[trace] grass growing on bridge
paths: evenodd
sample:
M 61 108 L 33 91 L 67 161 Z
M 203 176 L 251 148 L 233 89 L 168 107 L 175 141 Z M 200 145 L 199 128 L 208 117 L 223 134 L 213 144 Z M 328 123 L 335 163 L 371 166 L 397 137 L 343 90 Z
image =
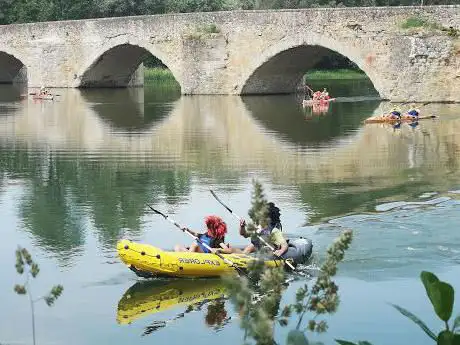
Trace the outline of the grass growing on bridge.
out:
M 305 77 L 307 81 L 310 80 L 335 79 L 337 80 L 354 79 L 368 79 L 367 75 L 363 72 L 358 70 L 346 69 L 339 69 L 335 70 L 313 70 L 306 73 Z
M 432 29 L 436 30 L 437 29 L 441 30 L 443 27 L 440 25 L 436 23 L 430 22 L 424 19 L 425 18 L 413 17 L 415 16 L 407 18 L 401 25 L 401 28 L 405 29 L 416 28 L 421 28 Z

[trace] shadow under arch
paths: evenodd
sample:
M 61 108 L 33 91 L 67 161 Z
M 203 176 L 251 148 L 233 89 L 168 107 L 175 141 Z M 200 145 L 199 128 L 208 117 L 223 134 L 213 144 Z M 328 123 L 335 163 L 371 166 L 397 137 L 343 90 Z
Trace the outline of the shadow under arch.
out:
M 0 84 L 27 84 L 27 68 L 23 62 L 15 56 L 3 51 L 0 51 Z
M 258 58 L 252 59 L 253 63 L 249 66 L 243 74 L 240 80 L 238 93 L 242 95 L 259 94 L 280 94 L 293 93 L 307 70 L 311 68 L 325 56 L 333 52 L 335 52 L 349 59 L 357 65 L 369 78 L 380 97 L 384 99 L 386 94 L 382 78 L 376 73 L 375 69 L 370 68 L 368 62 L 372 57 L 371 55 L 365 56 L 356 48 L 341 43 L 329 37 L 309 32 L 287 37 L 278 42 L 262 52 Z
M 109 87 L 107 88 L 137 86 L 136 76 L 136 72 L 141 64 L 147 56 L 152 55 L 156 57 L 170 69 L 177 82 L 181 85 L 181 80 L 177 77 L 179 74 L 175 67 L 169 62 L 164 54 L 156 50 L 154 47 L 146 46 L 138 42 L 134 43 L 130 38 L 129 42 L 123 41 L 115 42 L 109 45 L 104 46 L 94 55 L 90 58 L 89 63 L 83 69 L 80 75 L 80 79 L 76 86 L 80 88 L 99 88 Z

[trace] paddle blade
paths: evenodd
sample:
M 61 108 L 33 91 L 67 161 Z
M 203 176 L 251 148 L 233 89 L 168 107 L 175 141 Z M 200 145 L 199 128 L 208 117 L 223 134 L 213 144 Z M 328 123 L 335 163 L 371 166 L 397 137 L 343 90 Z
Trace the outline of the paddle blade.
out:
M 161 212 L 153 208 L 152 206 L 148 205 L 147 205 L 152 211 L 162 216 L 166 219 L 167 219 L 167 216 Z
M 231 209 L 221 201 L 217 195 L 216 195 L 214 191 L 210 189 L 211 194 L 212 194 L 217 201 L 223 206 L 231 213 L 233 213 Z

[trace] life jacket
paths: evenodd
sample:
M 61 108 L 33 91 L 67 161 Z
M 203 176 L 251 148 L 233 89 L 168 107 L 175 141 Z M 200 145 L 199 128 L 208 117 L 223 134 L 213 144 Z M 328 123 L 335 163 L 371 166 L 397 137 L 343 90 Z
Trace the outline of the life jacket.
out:
M 222 238 L 218 239 L 210 236 L 206 233 L 204 234 L 198 234 L 198 237 L 201 241 L 202 242 L 206 244 L 211 248 L 219 248 L 220 244 L 224 242 L 224 238 Z M 202 244 L 198 241 L 197 242 L 197 243 L 203 252 L 204 253 L 210 253 L 210 251 Z
M 396 111 L 392 111 L 391 114 L 396 116 L 400 118 L 401 117 L 401 113 L 400 112 L 395 110 Z
M 320 91 L 316 91 L 313 95 L 313 97 L 315 100 L 320 98 L 321 97 L 321 93 Z
M 281 225 L 282 224 L 278 223 L 276 224 L 272 224 L 266 228 L 258 230 L 257 235 L 274 247 L 276 247 L 270 240 L 272 230 L 276 228 L 280 230 L 281 232 L 282 228 Z M 251 239 L 251 243 L 258 249 L 260 249 L 265 246 L 265 243 L 262 241 L 257 237 Z M 279 248 L 274 248 L 277 249 Z
M 408 114 L 414 116 L 418 116 L 419 114 L 419 112 L 414 109 L 413 109 L 409 111 Z

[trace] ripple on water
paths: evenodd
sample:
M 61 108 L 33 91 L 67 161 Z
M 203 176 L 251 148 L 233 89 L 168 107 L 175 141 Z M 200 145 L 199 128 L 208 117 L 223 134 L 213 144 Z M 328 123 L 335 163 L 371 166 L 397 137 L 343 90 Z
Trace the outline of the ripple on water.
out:
M 444 202 L 451 200 L 451 198 L 449 197 L 440 197 L 435 199 L 429 200 L 422 202 L 409 202 L 403 201 L 386 203 L 378 205 L 374 209 L 379 212 L 384 212 L 392 210 L 396 208 L 410 209 L 419 207 L 437 205 Z
M 341 217 L 330 221 L 340 229 L 349 228 L 354 231 L 354 239 L 351 249 L 346 253 L 346 258 L 341 270 L 344 274 L 366 280 L 385 280 L 400 277 L 417 276 L 421 270 L 436 267 L 444 267 L 460 263 L 460 234 L 457 230 L 460 219 L 458 209 L 460 202 L 451 198 L 441 197 L 429 201 L 416 203 L 419 208 L 415 210 L 409 210 L 399 207 L 388 207 L 388 211 L 369 216 L 364 214 Z M 336 236 L 336 231 L 328 235 L 325 230 L 317 240 L 316 250 L 321 254 Z M 411 202 L 400 202 L 399 205 L 411 204 Z

